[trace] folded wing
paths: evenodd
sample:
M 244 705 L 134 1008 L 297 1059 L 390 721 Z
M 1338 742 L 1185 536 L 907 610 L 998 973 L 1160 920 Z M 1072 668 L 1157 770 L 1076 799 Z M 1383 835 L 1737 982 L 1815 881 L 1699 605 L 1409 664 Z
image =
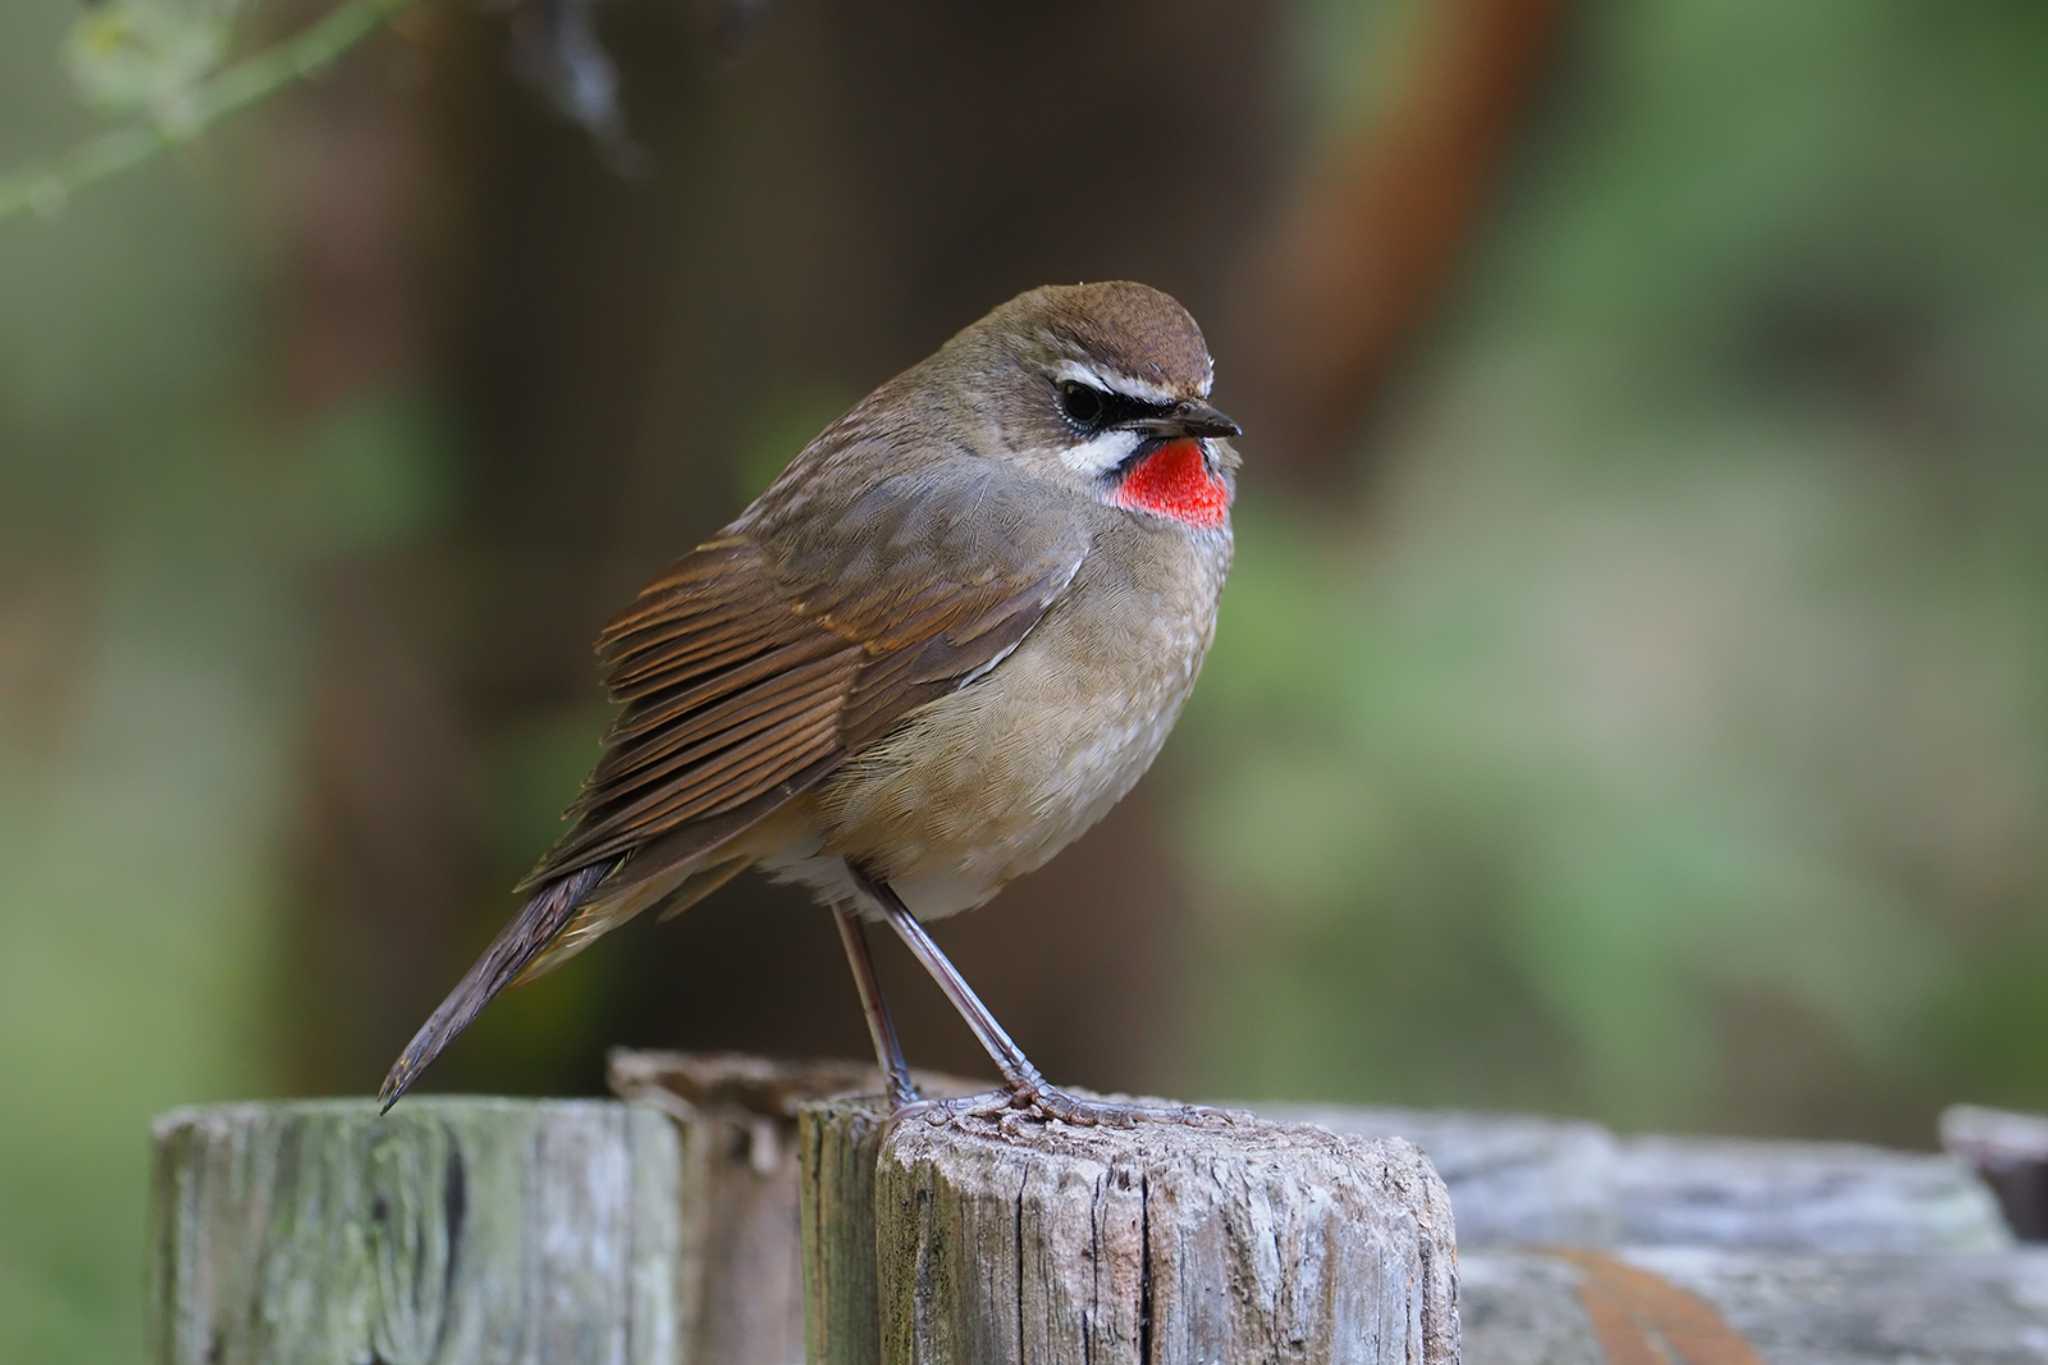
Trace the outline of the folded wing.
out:
M 604 629 L 597 645 L 608 688 L 623 707 L 605 739 L 600 759 L 568 815 L 576 823 L 522 885 L 526 888 L 642 850 L 696 825 L 729 840 L 733 813 L 744 810 L 757 821 L 883 733 L 912 708 L 945 693 L 994 664 L 1024 637 L 1070 582 L 1089 548 L 1083 517 L 1043 507 L 1044 495 L 1001 466 L 977 462 L 946 477 L 900 476 L 872 486 L 821 524 L 815 515 L 747 518 L 678 562 Z

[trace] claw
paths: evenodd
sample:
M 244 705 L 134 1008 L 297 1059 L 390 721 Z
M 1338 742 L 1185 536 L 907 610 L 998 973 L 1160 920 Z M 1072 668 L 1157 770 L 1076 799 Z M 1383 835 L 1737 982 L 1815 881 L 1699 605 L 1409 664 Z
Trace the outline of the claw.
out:
M 960 1117 L 991 1118 L 1010 1111 L 1013 1097 L 1006 1091 L 998 1090 L 947 1099 L 921 1099 L 893 1105 L 890 1118 L 892 1122 L 921 1120 L 935 1127 L 942 1127 Z
M 1143 1123 L 1168 1123 L 1201 1127 L 1229 1127 L 1253 1119 L 1247 1112 L 1196 1105 L 1146 1105 L 1126 1102 L 1083 1099 L 1041 1082 L 1014 1089 L 995 1090 L 951 1099 L 931 1099 L 896 1105 L 891 1112 L 891 1122 L 921 1120 L 937 1128 L 963 1118 L 995 1122 L 1006 1135 L 1013 1135 L 1022 1123 L 1061 1123 L 1076 1127 L 1133 1127 Z
M 1023 1115 L 1083 1127 L 1108 1126 L 1131 1128 L 1142 1123 L 1174 1123 L 1192 1126 L 1231 1125 L 1250 1116 L 1203 1106 L 1181 1105 L 1156 1106 L 1117 1101 L 1083 1099 L 1041 1082 L 1023 1090 L 1010 1092 L 1012 1107 Z

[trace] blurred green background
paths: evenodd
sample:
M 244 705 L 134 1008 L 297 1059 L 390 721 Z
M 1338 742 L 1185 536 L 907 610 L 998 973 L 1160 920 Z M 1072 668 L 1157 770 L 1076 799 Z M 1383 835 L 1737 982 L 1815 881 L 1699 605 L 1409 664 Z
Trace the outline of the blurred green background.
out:
M 126 1360 L 138 1350 L 148 1117 L 169 1106 L 251 1096 L 362 1092 L 512 907 L 502 893 L 550 838 L 604 722 L 586 642 L 644 578 L 732 514 L 825 418 L 997 301 L 1041 281 L 1134 276 L 1177 293 L 1204 322 L 1219 363 L 1218 399 L 1248 425 L 1236 567 L 1214 656 L 1162 767 L 1096 836 L 941 937 L 1044 1068 L 1073 1083 L 1164 1092 L 1541 1109 L 1648 1127 L 1928 1142 L 1942 1103 L 2048 1104 L 2048 176 L 2048 7 L 1888 2 L 1069 4 L 1034 9 L 613 0 L 596 17 L 618 65 L 624 136 L 591 137 L 521 74 L 563 56 L 562 8 L 424 4 L 312 83 L 41 216 L 0 221 L 0 1067 L 0 1358 Z M 862 1055 L 865 1038 L 827 921 L 778 889 L 741 885 L 670 926 L 638 925 L 485 1016 L 428 1084 L 539 1093 L 592 1092 L 610 1044 Z M 0 168 L 43 160 L 99 126 L 59 60 L 76 7 L 33 0 L 0 11 Z M 918 1062 L 979 1071 L 972 1042 L 893 951 L 884 965 Z M 233 22 L 238 51 L 294 31 L 324 6 L 253 0 Z

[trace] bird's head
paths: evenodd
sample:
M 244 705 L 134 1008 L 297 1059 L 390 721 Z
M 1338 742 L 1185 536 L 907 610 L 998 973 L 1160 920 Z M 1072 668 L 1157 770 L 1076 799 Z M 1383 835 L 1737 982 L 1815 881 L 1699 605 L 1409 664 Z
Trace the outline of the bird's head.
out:
M 1010 300 L 953 338 L 931 361 L 960 403 L 957 419 L 975 453 L 1016 463 L 1035 475 L 1139 516 L 1160 518 L 1194 531 L 1218 530 L 1226 525 L 1239 458 L 1227 440 L 1241 434 L 1238 424 L 1209 402 L 1214 366 L 1201 332 L 1188 312 L 1171 296 L 1140 283 L 1112 282 L 1038 288 Z

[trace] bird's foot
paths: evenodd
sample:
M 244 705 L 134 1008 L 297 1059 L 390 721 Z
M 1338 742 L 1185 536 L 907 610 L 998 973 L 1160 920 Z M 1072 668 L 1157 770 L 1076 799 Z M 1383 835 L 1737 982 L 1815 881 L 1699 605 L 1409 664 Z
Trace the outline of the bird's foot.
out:
M 887 1092 L 893 1117 L 900 1117 L 908 1112 L 921 1109 L 931 1102 L 924 1099 L 921 1093 L 908 1076 L 891 1074 L 887 1078 Z
M 1190 1126 L 1230 1126 L 1250 1118 L 1246 1112 L 1183 1104 L 1146 1104 L 1128 1101 L 1086 1099 L 1061 1090 L 1039 1080 L 1011 1087 L 952 1099 L 922 1101 L 894 1108 L 893 1119 L 919 1119 L 939 1127 L 963 1117 L 997 1121 L 1005 1128 L 1027 1122 L 1058 1122 L 1079 1127 L 1132 1127 L 1144 1123 L 1169 1123 Z
M 1232 1126 L 1251 1117 L 1243 1112 L 1191 1104 L 1085 1099 L 1051 1087 L 1040 1087 L 1028 1095 L 1011 1095 L 1012 1116 L 1062 1122 L 1077 1126 L 1133 1127 L 1142 1124 L 1172 1124 L 1195 1127 Z

